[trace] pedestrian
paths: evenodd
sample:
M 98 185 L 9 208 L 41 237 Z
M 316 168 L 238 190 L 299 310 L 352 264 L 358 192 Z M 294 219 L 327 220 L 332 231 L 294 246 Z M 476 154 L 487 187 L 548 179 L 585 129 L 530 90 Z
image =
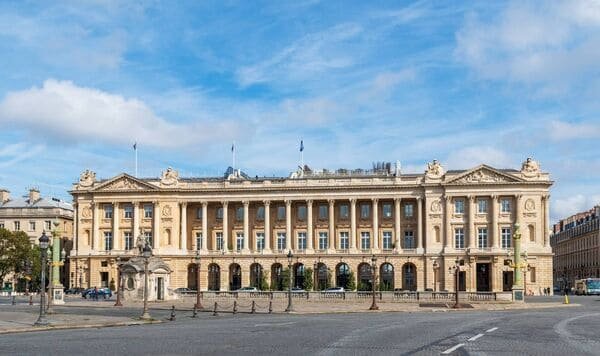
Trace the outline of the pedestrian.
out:
M 94 287 L 94 300 L 97 301 L 98 301 L 98 288 L 96 287 Z

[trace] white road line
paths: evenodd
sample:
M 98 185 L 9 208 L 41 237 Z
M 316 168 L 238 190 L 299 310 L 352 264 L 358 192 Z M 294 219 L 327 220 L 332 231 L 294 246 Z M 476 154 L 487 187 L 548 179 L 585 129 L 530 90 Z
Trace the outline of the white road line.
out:
M 448 349 L 441 353 L 444 354 L 449 354 L 456 350 L 457 349 L 465 345 L 462 343 L 460 343 L 449 349 Z
M 259 324 L 255 324 L 254 327 L 258 327 L 273 326 L 283 326 L 295 324 L 297 322 L 284 322 L 280 323 L 269 323 Z
M 496 327 L 486 330 L 486 333 L 489 333 L 494 331 L 498 329 L 498 327 Z
M 483 334 L 479 333 L 481 334 L 478 334 L 468 339 L 469 342 L 474 341 L 483 336 Z

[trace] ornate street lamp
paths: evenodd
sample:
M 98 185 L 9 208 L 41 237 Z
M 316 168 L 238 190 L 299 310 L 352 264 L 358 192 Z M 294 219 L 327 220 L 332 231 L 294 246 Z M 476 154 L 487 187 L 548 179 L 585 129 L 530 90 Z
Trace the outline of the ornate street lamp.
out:
M 44 230 L 39 240 L 39 244 L 41 251 L 41 257 L 42 261 L 41 266 L 41 276 L 40 299 L 40 313 L 38 319 L 34 325 L 37 326 L 44 326 L 48 325 L 48 321 L 46 318 L 44 309 L 45 301 L 45 273 L 47 253 L 48 246 L 49 242 L 49 239 L 46 235 Z
M 291 293 L 292 285 L 292 280 L 293 276 L 292 269 L 292 260 L 293 256 L 291 250 L 289 250 L 287 255 L 288 261 L 288 272 L 289 270 L 288 277 L 288 305 L 286 309 L 285 308 L 285 312 L 293 312 L 292 299 Z
M 376 298 L 375 294 L 376 288 L 376 276 L 377 264 L 376 266 L 377 259 L 375 255 L 372 255 L 371 262 L 372 260 L 372 303 L 369 309 L 370 310 L 379 310 L 379 309 L 376 303 Z
M 203 308 L 201 304 L 200 293 L 200 270 L 201 262 L 200 253 L 197 249 L 195 259 L 196 264 L 197 282 L 197 288 L 196 286 L 197 291 L 195 308 L 198 309 L 203 309 Z
M 434 274 L 433 283 L 433 292 L 436 292 L 437 286 L 437 274 L 439 267 L 439 265 L 436 258 L 436 260 L 433 261 L 433 270 Z
M 114 306 L 122 307 L 121 297 L 123 292 L 122 277 L 121 265 L 121 261 L 122 261 L 120 256 L 119 255 L 116 259 L 117 265 L 117 298 L 115 303 Z
M 144 259 L 145 270 L 144 283 L 144 297 L 143 312 L 140 319 L 146 320 L 150 320 L 152 319 L 148 311 L 148 304 L 147 306 L 148 298 L 148 270 L 149 260 L 152 255 L 152 250 L 147 241 L 142 250 L 142 256 Z
M 460 265 L 460 261 L 457 256 L 457 258 L 455 261 L 454 271 L 455 275 L 455 303 L 453 307 L 455 309 L 456 309 L 460 308 L 459 299 L 459 281 Z

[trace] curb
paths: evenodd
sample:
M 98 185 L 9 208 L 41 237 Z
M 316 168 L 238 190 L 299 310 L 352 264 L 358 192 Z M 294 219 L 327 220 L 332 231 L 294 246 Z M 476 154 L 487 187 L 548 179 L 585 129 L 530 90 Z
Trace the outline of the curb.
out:
M 37 327 L 33 326 L 28 328 L 0 330 L 0 335 L 6 334 L 23 333 L 35 332 L 44 331 L 61 330 L 78 329 L 101 328 L 124 326 L 131 326 L 151 324 L 158 324 L 164 322 L 160 320 L 153 320 L 151 321 L 132 321 L 118 322 L 106 324 L 94 324 L 72 325 L 58 325 L 54 326 L 50 324 L 50 325 L 41 327 Z

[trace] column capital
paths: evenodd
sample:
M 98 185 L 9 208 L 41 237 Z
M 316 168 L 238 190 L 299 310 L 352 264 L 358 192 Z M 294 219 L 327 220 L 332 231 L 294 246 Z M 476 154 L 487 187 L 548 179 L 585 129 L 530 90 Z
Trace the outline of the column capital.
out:
M 416 196 L 415 198 L 417 201 L 418 202 L 422 200 L 423 200 L 424 197 L 420 195 Z
M 541 197 L 542 200 L 549 200 L 550 198 L 550 194 L 542 194 Z
M 242 203 L 245 208 L 249 206 L 249 201 L 247 200 L 243 200 Z
M 374 204 L 377 204 L 379 200 L 379 198 L 373 198 L 371 199 Z
M 287 207 L 290 207 L 292 203 L 292 200 L 290 199 L 285 199 L 284 201 Z
M 180 202 L 181 207 L 187 207 L 187 202 Z
M 470 194 L 467 196 L 470 202 L 473 203 L 476 199 L 476 195 Z
M 263 200 L 264 205 L 266 206 L 270 206 L 271 201 L 269 200 Z
M 396 197 L 395 199 L 394 197 L 394 202 L 397 203 L 401 203 L 402 199 L 401 197 Z
M 313 200 L 311 199 L 306 199 L 306 204 L 308 205 L 312 205 L 313 204 Z
M 497 201 L 498 197 L 498 195 L 496 194 L 492 194 L 490 197 L 495 201 Z
M 224 201 L 226 200 L 222 201 L 221 200 L 221 205 L 222 203 L 223 207 L 227 207 L 229 203 L 229 201 Z
M 154 200 L 153 199 L 152 204 L 157 205 L 159 205 L 159 201 L 158 200 Z
M 520 194 L 515 194 L 515 198 L 518 200 L 520 200 L 523 196 L 523 195 L 519 193 Z
M 117 206 L 118 202 L 119 201 L 111 201 L 111 203 L 113 206 Z
M 328 202 L 330 206 L 334 205 L 334 204 L 336 200 L 334 199 L 328 199 Z
M 350 198 L 349 200 L 351 204 L 356 204 L 357 200 L 357 198 Z

